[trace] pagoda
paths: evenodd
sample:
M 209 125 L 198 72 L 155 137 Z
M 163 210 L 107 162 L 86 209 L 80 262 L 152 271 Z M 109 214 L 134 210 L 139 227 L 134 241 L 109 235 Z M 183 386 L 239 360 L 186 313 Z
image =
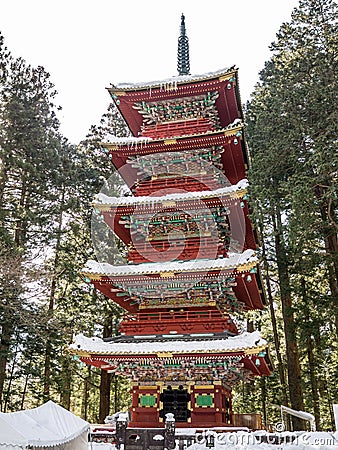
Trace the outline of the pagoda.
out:
M 271 369 L 266 342 L 258 332 L 240 331 L 234 316 L 240 317 L 247 311 L 264 309 L 265 300 L 257 258 L 257 237 L 250 221 L 247 190 L 248 157 L 244 134 L 237 71 L 235 67 L 197 76 L 190 75 L 188 39 L 182 14 L 178 51 L 178 76 L 162 81 L 132 84 L 110 85 L 108 91 L 130 129 L 131 136 L 126 138 L 110 137 L 103 145 L 116 169 L 120 172 L 132 195 L 119 197 L 98 194 L 94 201 L 94 209 L 128 249 L 127 262 L 121 265 L 114 265 L 104 261 L 88 261 L 83 271 L 84 279 L 126 311 L 119 328 L 119 336 L 106 339 L 90 338 L 79 335 L 71 346 L 71 352 L 80 356 L 83 362 L 130 379 L 132 388 L 131 427 L 162 427 L 166 413 L 173 413 L 178 427 L 223 427 L 239 425 L 232 408 L 231 388 L 240 381 L 249 381 L 255 376 L 269 376 Z

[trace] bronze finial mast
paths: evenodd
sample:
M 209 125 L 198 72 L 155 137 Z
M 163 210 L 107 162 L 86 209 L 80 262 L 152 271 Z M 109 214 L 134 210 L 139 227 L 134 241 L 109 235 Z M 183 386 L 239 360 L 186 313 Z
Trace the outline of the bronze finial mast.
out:
M 180 35 L 178 39 L 178 59 L 177 68 L 179 75 L 190 75 L 189 49 L 189 40 L 186 34 L 185 21 L 185 17 L 182 12 L 181 18 Z

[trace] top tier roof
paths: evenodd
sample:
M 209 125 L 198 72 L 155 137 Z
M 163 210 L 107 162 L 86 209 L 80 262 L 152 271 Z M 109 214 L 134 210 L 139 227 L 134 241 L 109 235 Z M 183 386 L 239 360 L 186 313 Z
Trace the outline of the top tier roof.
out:
M 238 82 L 237 69 L 234 67 L 200 75 L 186 75 L 174 77 L 159 81 L 144 82 L 136 83 L 121 83 L 107 88 L 112 98 L 128 125 L 133 135 L 137 136 L 141 135 L 143 122 L 144 118 L 139 110 L 135 108 L 136 104 L 145 103 L 153 103 L 182 98 L 192 98 L 196 96 L 205 95 L 212 93 L 216 93 L 215 109 L 219 119 L 219 127 L 224 128 L 238 118 L 243 118 L 238 87 Z
M 111 87 L 107 89 L 112 93 L 118 92 L 122 90 L 129 91 L 142 90 L 152 88 L 159 88 L 165 90 L 176 89 L 179 84 L 190 84 L 194 82 L 206 81 L 210 79 L 221 77 L 225 75 L 232 74 L 237 71 L 236 66 L 232 66 L 229 68 L 225 68 L 215 71 L 197 75 L 181 75 L 170 77 L 166 79 L 153 81 L 130 83 L 119 83 L 115 85 L 111 83 Z

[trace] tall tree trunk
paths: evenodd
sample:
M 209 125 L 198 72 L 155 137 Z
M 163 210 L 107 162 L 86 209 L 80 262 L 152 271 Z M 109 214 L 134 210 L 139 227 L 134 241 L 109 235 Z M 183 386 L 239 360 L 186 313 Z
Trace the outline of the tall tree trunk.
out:
M 60 210 L 58 220 L 57 236 L 55 248 L 55 254 L 53 266 L 53 270 L 51 286 L 49 298 L 48 312 L 47 313 L 48 320 L 52 319 L 54 314 L 55 300 L 55 294 L 56 294 L 59 258 L 59 253 L 61 240 L 61 236 L 63 220 L 63 209 L 65 194 L 65 188 L 63 185 L 62 192 L 60 202 Z M 51 377 L 51 362 L 52 346 L 52 342 L 50 334 L 48 334 L 46 338 L 45 357 L 44 366 L 43 389 L 43 398 L 44 402 L 48 401 L 50 397 Z M 50 333 L 47 324 L 47 333 Z
M 11 339 L 14 329 L 12 324 L 9 320 L 11 319 L 5 319 L 1 327 L 2 331 L 0 338 L 0 398 L 1 412 L 3 409 L 3 401 L 4 385 L 6 378 L 6 369 L 9 356 L 9 351 L 10 347 Z
M 88 416 L 89 391 L 89 387 L 91 378 L 91 366 L 88 366 L 87 369 L 88 373 L 86 377 L 84 378 L 82 395 L 81 410 L 81 417 L 85 420 L 87 420 Z
M 312 397 L 313 405 L 313 410 L 315 418 L 316 428 L 317 432 L 321 430 L 320 414 L 320 405 L 318 389 L 318 384 L 315 369 L 314 346 L 312 337 L 308 336 L 306 341 L 307 345 L 307 354 L 309 366 L 309 370 L 311 386 Z
M 336 334 L 338 337 L 338 260 L 337 262 L 338 249 L 337 234 L 331 234 L 325 238 L 325 247 L 328 258 L 327 264 L 328 270 L 328 278 L 332 299 L 333 313 L 335 322 Z
M 62 359 L 61 382 L 61 387 L 60 402 L 63 407 L 68 410 L 70 409 L 71 397 L 71 385 L 72 377 L 71 366 L 68 358 L 64 358 Z
M 118 393 L 119 381 L 117 375 L 114 374 L 113 378 L 114 394 L 114 411 L 115 413 L 119 411 Z
M 21 397 L 20 411 L 21 410 L 25 409 L 24 408 L 25 399 L 27 391 L 29 378 L 30 374 L 30 370 L 28 370 L 26 374 L 25 379 L 23 391 Z M 31 362 L 30 360 L 29 369 L 31 368 Z
M 99 415 L 99 419 L 100 423 L 103 423 L 105 418 L 110 414 L 110 402 L 111 380 L 111 374 L 104 370 L 101 370 L 100 385 L 100 400 Z M 111 314 L 108 314 L 105 320 L 103 332 L 103 338 L 112 337 L 112 318 Z
M 49 401 L 50 397 L 51 374 L 51 351 L 52 351 L 50 338 L 48 336 L 46 340 L 45 353 L 44 367 L 43 384 L 43 402 Z
M 267 400 L 266 383 L 266 379 L 264 376 L 260 378 L 261 396 L 262 411 L 263 421 L 263 425 L 266 429 L 267 423 Z
M 335 420 L 332 406 L 335 402 L 335 401 L 332 397 L 332 395 L 330 385 L 328 381 L 328 372 L 326 368 L 324 368 L 323 375 L 323 385 L 324 391 L 322 396 L 323 400 L 323 404 L 326 400 L 327 405 L 327 409 L 329 412 L 331 425 L 330 423 L 330 429 L 334 430 L 335 426 Z
M 281 300 L 286 348 L 287 364 L 289 392 L 291 407 L 296 410 L 304 410 L 303 394 L 301 380 L 301 372 L 298 351 L 296 328 L 294 317 L 288 266 L 287 255 L 283 237 L 281 214 L 278 205 L 275 209 L 275 220 L 273 220 L 275 236 L 275 245 Z M 296 417 L 292 417 L 293 430 L 300 430 L 304 429 L 304 421 Z
M 105 418 L 110 414 L 110 396 L 111 378 L 111 374 L 104 370 L 101 370 L 100 379 L 100 394 L 99 417 L 99 421 L 100 423 L 104 423 Z
M 306 346 L 309 368 L 313 406 L 313 410 L 315 418 L 316 428 L 318 431 L 321 429 L 320 420 L 320 403 L 319 398 L 318 383 L 316 374 L 315 370 L 316 364 L 314 354 L 314 341 L 313 337 L 309 331 L 307 331 L 306 342 Z M 308 324 L 310 323 L 310 316 L 308 308 L 308 301 L 309 301 L 306 290 L 306 282 L 303 277 L 301 281 L 302 291 L 303 307 L 305 311 L 305 319 Z
M 285 371 L 280 348 L 280 341 L 278 333 L 277 322 L 274 307 L 273 301 L 272 290 L 270 281 L 270 277 L 269 266 L 267 260 L 265 245 L 264 240 L 261 246 L 265 277 L 265 283 L 267 291 L 268 302 L 270 314 L 271 322 L 273 330 L 274 342 L 276 353 L 278 365 L 277 367 L 281 386 L 282 394 L 282 399 L 283 405 L 287 406 L 289 405 L 287 393 L 287 385 L 285 375 Z M 263 234 L 262 225 L 260 222 L 260 231 L 261 235 Z
M 0 210 L 4 209 L 3 208 L 4 202 L 4 198 L 6 185 L 8 178 L 8 173 L 10 168 L 10 164 L 5 156 L 4 159 L 3 163 L 0 167 Z M 1 213 L 0 217 L 0 221 L 3 217 Z
M 338 249 L 337 226 L 333 221 L 330 210 L 331 210 L 331 202 L 326 197 L 327 186 L 315 186 L 315 194 L 320 203 L 320 213 L 322 221 L 322 233 L 325 244 L 325 249 L 327 257 L 326 264 L 328 271 L 328 280 L 332 297 L 332 304 L 335 323 L 336 333 L 338 337 Z
M 27 227 L 27 220 L 22 217 L 15 222 L 14 233 L 14 243 L 17 248 L 23 247 L 26 235 Z M 19 203 L 19 208 L 26 211 L 27 209 L 25 206 L 27 202 L 28 198 L 27 183 L 26 176 L 27 175 L 23 174 L 21 183 L 22 183 Z
M 7 412 L 7 410 L 10 398 L 11 390 L 16 364 L 16 360 L 18 351 L 18 346 L 19 338 L 16 334 L 16 342 L 14 354 L 12 357 L 12 362 L 8 381 L 7 390 L 4 403 L 3 412 Z

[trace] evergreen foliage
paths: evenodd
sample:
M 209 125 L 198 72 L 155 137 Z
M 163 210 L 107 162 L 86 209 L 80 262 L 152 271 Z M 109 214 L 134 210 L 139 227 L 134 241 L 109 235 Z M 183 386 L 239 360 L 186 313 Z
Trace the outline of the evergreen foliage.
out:
M 266 251 L 264 256 L 274 288 L 273 302 L 282 310 L 290 405 L 296 409 L 310 410 L 315 415 L 317 428 L 332 427 L 332 406 L 327 403 L 327 392 L 336 393 L 336 373 L 334 366 L 337 362 L 337 277 L 338 273 L 337 220 L 337 116 L 336 103 L 337 81 L 337 5 L 332 1 L 303 0 L 294 11 L 290 22 L 282 25 L 271 48 L 273 55 L 260 74 L 260 82 L 256 87 L 252 100 L 247 107 L 247 128 L 252 160 L 252 167 L 249 174 L 251 183 L 251 195 L 256 200 L 254 216 L 262 228 Z M 294 419 L 294 428 L 300 428 L 305 425 Z
M 48 74 L 42 67 L 32 68 L 22 58 L 14 59 L 5 47 L 0 35 L 1 90 L 0 95 L 0 230 L 1 237 L 0 258 L 0 325 L 1 329 L 0 352 L 0 398 L 2 411 L 10 411 L 37 406 L 48 399 L 52 399 L 96 422 L 105 418 L 114 408 L 123 409 L 125 384 L 117 378 L 100 390 L 100 372 L 85 367 L 70 358 L 66 351 L 74 333 L 84 332 L 88 335 L 113 335 L 122 311 L 83 283 L 79 272 L 88 259 L 95 257 L 91 248 L 91 235 L 92 199 L 111 174 L 112 166 L 98 144 L 106 133 L 125 135 L 127 129 L 112 106 L 104 115 L 99 126 L 93 126 L 86 139 L 77 146 L 71 144 L 60 134 L 54 101 L 56 92 Z M 112 401 L 100 409 L 96 397 L 107 398 L 107 389 L 112 391 Z M 109 187 L 118 189 L 120 181 L 114 175 Z

